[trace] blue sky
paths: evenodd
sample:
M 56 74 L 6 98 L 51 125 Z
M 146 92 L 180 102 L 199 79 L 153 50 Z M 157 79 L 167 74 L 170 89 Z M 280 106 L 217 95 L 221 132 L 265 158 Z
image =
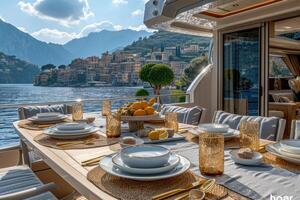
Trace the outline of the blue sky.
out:
M 0 0 L 0 18 L 5 21 L 12 24 L 21 30 L 30 34 L 36 38 L 43 41 L 62 44 L 72 39 L 85 36 L 91 32 L 99 31 L 103 29 L 113 30 L 117 30 L 129 28 L 136 30 L 145 30 L 146 28 L 143 24 L 143 19 L 144 5 L 147 0 Z

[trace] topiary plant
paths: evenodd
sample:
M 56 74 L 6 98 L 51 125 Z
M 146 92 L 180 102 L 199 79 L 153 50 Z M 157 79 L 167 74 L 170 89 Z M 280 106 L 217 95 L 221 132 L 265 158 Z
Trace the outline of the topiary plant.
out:
M 149 92 L 147 90 L 140 88 L 142 89 L 138 89 L 135 93 L 135 96 L 139 97 L 144 96 L 149 96 Z
M 171 84 L 174 80 L 174 74 L 172 70 L 168 65 L 164 64 L 158 64 L 151 63 L 144 65 L 141 70 L 139 75 L 141 80 L 149 83 L 154 90 L 154 94 L 159 95 L 160 95 L 160 91 L 163 86 L 166 86 Z

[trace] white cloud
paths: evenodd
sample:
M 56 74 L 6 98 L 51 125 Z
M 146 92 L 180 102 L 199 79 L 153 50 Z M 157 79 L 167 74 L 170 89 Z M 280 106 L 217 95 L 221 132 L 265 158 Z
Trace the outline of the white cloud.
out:
M 120 25 L 113 24 L 112 22 L 108 21 L 100 21 L 102 22 L 98 22 L 91 24 L 88 25 L 83 28 L 78 35 L 78 37 L 83 37 L 88 35 L 89 33 L 94 32 L 98 32 L 104 29 L 109 30 L 121 30 L 123 27 Z
M 140 9 L 138 9 L 134 11 L 130 14 L 133 16 L 141 16 L 143 13 L 144 12 Z
M 123 4 L 128 4 L 128 1 L 126 0 L 112 0 L 112 2 L 113 4 L 118 6 L 119 5 L 123 5 L 121 4 L 125 5 Z
M 58 29 L 52 29 L 44 28 L 32 33 L 31 35 L 37 39 L 46 42 L 50 42 L 60 44 L 64 44 L 64 43 L 73 39 L 77 37 L 77 34 L 75 33 L 69 33 L 57 30 Z
M 144 30 L 150 32 L 154 32 L 154 30 L 149 29 L 144 25 L 140 25 L 136 26 L 129 26 L 128 29 L 135 30 L 135 31 L 139 31 Z
M 70 33 L 66 32 L 55 29 L 44 28 L 30 34 L 34 37 L 39 40 L 46 42 L 50 42 L 59 44 L 63 44 L 71 40 L 76 38 L 80 38 L 88 35 L 89 33 L 94 32 L 98 32 L 105 29 L 106 30 L 114 30 L 116 31 L 121 30 L 124 28 L 120 25 L 116 25 L 109 21 L 103 21 L 91 24 L 90 24 L 84 27 L 83 27 L 79 33 L 74 33 L 76 32 Z M 22 26 L 18 28 L 21 30 Z
M 27 32 L 25 28 L 26 27 L 17 27 L 20 31 L 25 32 Z
M 84 20 L 94 15 L 95 14 L 91 11 L 87 0 L 36 0 L 32 3 L 26 2 L 23 0 L 18 3 L 18 5 L 22 11 L 27 13 L 33 16 L 36 16 L 42 19 L 50 20 L 55 21 L 65 26 L 73 24 L 78 24 L 82 20 Z
M 1 16 L 0 17 L 0 21 L 1 19 L 4 23 L 5 21 L 5 19 Z

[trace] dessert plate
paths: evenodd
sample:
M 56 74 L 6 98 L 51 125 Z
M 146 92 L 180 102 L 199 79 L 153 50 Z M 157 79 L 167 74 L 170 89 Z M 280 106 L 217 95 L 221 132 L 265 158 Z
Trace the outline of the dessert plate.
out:
M 87 124 L 82 128 L 84 129 L 72 129 L 74 130 L 68 129 L 61 129 L 58 127 L 62 125 L 57 125 L 50 127 L 51 131 L 56 133 L 57 134 L 63 134 L 68 135 L 66 134 L 71 134 L 86 133 L 91 131 L 94 127 L 90 125 L 87 125 Z
M 180 161 L 180 157 L 176 154 L 175 153 L 171 153 L 170 157 L 167 164 L 161 167 L 155 168 L 134 168 L 130 167 L 123 163 L 120 154 L 116 154 L 116 155 L 112 157 L 112 162 L 119 168 L 123 171 L 126 172 L 133 174 L 147 175 L 151 174 L 155 174 L 164 173 L 169 171 L 173 169 L 178 165 Z
M 251 159 L 244 159 L 238 156 L 238 151 L 240 150 L 233 150 L 229 152 L 229 153 L 231 157 L 234 162 L 239 164 L 253 166 L 261 165 L 263 163 L 262 161 L 263 155 L 258 152 L 253 152 L 253 158 Z
M 87 124 L 85 123 L 64 123 L 66 124 L 61 124 L 56 126 L 57 129 L 62 130 L 81 130 L 86 128 Z
M 179 155 L 180 161 L 177 166 L 173 169 L 167 172 L 158 174 L 144 175 L 140 175 L 127 173 L 123 171 L 117 166 L 116 166 L 112 161 L 113 154 L 102 159 L 99 164 L 102 169 L 106 172 L 114 176 L 130 179 L 140 181 L 151 181 L 164 179 L 169 178 L 180 175 L 188 170 L 190 166 L 190 161 L 184 157 L 180 156 Z

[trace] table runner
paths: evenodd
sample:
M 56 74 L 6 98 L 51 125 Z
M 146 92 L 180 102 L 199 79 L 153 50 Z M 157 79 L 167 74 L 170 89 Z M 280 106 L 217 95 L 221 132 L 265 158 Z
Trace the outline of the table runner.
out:
M 300 186 L 299 188 L 300 180 L 300 166 L 298 166 L 298 172 L 292 172 L 285 169 L 273 167 L 270 165 L 266 165 L 258 167 L 254 167 L 239 165 L 235 164 L 228 153 L 232 150 L 226 149 L 225 152 L 225 164 L 224 175 L 215 177 L 219 184 L 223 185 L 231 190 L 241 194 L 242 195 L 252 199 L 270 199 L 270 195 L 277 196 L 293 196 L 292 200 L 300 199 Z M 172 142 L 161 145 L 167 148 L 171 149 L 177 153 L 187 158 L 191 161 L 191 166 L 190 170 L 196 174 L 201 176 L 199 169 L 199 161 L 198 163 L 199 151 L 198 144 L 193 143 L 179 142 Z M 296 167 L 291 163 L 292 168 L 290 170 L 294 169 Z M 267 156 L 269 153 L 263 154 Z M 281 159 L 277 158 L 281 161 Z

